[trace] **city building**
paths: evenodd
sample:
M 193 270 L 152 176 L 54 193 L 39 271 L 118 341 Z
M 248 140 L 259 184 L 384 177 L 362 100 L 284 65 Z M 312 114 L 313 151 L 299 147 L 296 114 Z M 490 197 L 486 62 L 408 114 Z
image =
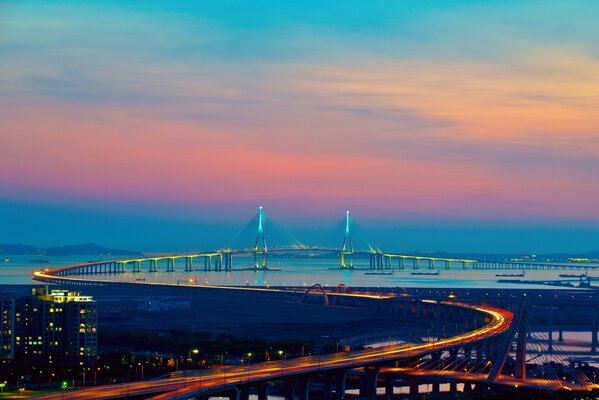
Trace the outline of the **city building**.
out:
M 146 297 L 143 303 L 139 304 L 137 308 L 139 311 L 152 312 L 159 312 L 175 310 L 191 310 L 191 299 L 182 297 Z
M 8 364 L 14 357 L 14 350 L 15 332 L 14 328 L 15 324 L 15 297 L 11 294 L 0 294 L 0 364 Z
M 46 287 L 32 289 L 32 296 L 16 302 L 15 329 L 15 351 L 16 357 L 32 360 L 38 359 L 47 361 L 51 364 L 58 360 L 62 363 L 83 365 L 92 363 L 97 354 L 97 316 L 96 303 L 91 296 L 83 296 L 78 292 L 63 290 L 50 290 Z

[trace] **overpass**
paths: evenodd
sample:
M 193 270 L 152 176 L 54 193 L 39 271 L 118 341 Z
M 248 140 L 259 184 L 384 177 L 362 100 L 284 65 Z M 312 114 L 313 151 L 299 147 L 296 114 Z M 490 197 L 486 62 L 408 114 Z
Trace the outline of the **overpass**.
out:
M 205 371 L 197 375 L 170 378 L 153 381 L 101 386 L 68 392 L 68 399 L 112 399 L 127 396 L 153 396 L 157 399 L 192 399 L 209 395 L 221 395 L 240 400 L 247 400 L 250 390 L 257 390 L 261 399 L 266 399 L 271 381 L 284 381 L 289 391 L 287 398 L 307 398 L 310 380 L 325 376 L 327 396 L 343 398 L 346 390 L 346 375 L 351 370 L 362 369 L 366 375 L 361 391 L 366 394 L 376 391 L 378 375 L 382 368 L 402 362 L 411 362 L 428 358 L 438 360 L 444 353 L 457 360 L 458 352 L 465 355 L 459 359 L 463 363 L 467 357 L 472 357 L 472 350 L 479 345 L 496 355 L 497 344 L 512 332 L 510 328 L 515 317 L 512 312 L 489 306 L 477 306 L 449 301 L 399 299 L 347 293 L 328 293 L 339 299 L 355 298 L 384 303 L 420 317 L 443 318 L 473 320 L 479 327 L 451 337 L 434 339 L 424 343 L 392 345 L 371 349 L 259 363 L 236 367 Z M 486 383 L 503 385 L 501 375 L 493 376 L 488 373 Z M 546 381 L 535 386 L 553 389 L 555 382 Z M 61 399 L 62 393 L 38 397 L 50 400 Z M 476 350 L 477 354 L 483 355 L 482 350 Z M 502 363 L 500 356 L 497 362 Z

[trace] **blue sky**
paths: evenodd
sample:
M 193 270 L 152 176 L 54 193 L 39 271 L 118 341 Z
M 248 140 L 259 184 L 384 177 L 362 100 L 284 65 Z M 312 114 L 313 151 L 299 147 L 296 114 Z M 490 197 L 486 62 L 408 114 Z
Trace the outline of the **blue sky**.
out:
M 5 1 L 0 4 L 0 222 L 10 228 L 0 232 L 0 242 L 22 242 L 45 246 L 87 241 L 145 250 L 177 250 L 214 247 L 247 223 L 260 205 L 305 240 L 335 224 L 346 209 L 351 209 L 361 225 L 381 247 L 410 251 L 530 252 L 587 251 L 599 248 L 599 46 L 599 4 L 586 1 L 419 1 L 271 2 L 207 1 L 203 2 Z

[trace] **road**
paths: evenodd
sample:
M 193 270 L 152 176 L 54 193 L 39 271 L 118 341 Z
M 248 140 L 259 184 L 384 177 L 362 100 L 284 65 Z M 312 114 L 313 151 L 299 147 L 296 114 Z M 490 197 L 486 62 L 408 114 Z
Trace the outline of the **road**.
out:
M 381 364 L 397 360 L 426 355 L 434 351 L 463 346 L 504 332 L 508 329 L 514 315 L 508 311 L 487 306 L 474 306 L 466 304 L 446 301 L 441 303 L 458 307 L 470 308 L 486 314 L 490 317 L 489 323 L 470 332 L 428 343 L 395 345 L 346 353 L 337 353 L 328 355 L 303 357 L 289 360 L 273 361 L 217 370 L 208 370 L 198 376 L 166 379 L 95 387 L 84 390 L 69 391 L 66 398 L 73 400 L 100 399 L 112 399 L 135 395 L 156 395 L 155 400 L 179 399 L 192 398 L 196 395 L 221 392 L 234 388 L 240 384 L 272 380 L 292 375 L 316 373 L 321 371 L 340 370 Z M 35 398 L 50 400 L 62 400 L 62 393 L 52 395 L 40 396 Z M 434 302 L 426 299 L 422 302 Z

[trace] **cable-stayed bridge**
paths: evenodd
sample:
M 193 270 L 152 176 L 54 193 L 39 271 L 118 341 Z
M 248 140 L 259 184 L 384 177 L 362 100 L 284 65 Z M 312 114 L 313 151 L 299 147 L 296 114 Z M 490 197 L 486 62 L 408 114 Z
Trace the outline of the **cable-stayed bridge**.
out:
M 53 269 L 53 273 L 58 276 L 81 274 L 111 273 L 142 272 L 142 266 L 149 272 L 158 272 L 159 268 L 169 272 L 174 272 L 176 263 L 184 263 L 184 271 L 189 272 L 202 267 L 206 271 L 233 271 L 234 256 L 243 255 L 253 256 L 255 270 L 268 270 L 268 254 L 286 253 L 311 254 L 317 253 L 338 255 L 340 269 L 353 269 L 356 258 L 368 258 L 370 269 L 377 270 L 412 268 L 417 269 L 422 267 L 431 269 L 440 268 L 448 269 L 453 267 L 470 268 L 477 264 L 477 260 L 452 258 L 434 257 L 393 253 L 383 251 L 369 241 L 364 233 L 352 218 L 349 210 L 345 214 L 339 239 L 340 246 L 306 245 L 295 238 L 280 225 L 271 219 L 267 218 L 264 210 L 261 206 L 257 213 L 246 226 L 231 241 L 225 248 L 203 252 L 184 254 L 172 254 L 101 261 Z
M 436 389 L 441 384 L 462 385 L 466 388 L 495 386 L 506 387 L 518 386 L 543 389 L 566 386 L 551 366 L 542 368 L 547 379 L 526 379 L 526 355 L 536 351 L 526 348 L 534 345 L 540 358 L 539 343 L 546 343 L 553 358 L 561 354 L 551 339 L 551 333 L 530 331 L 531 320 L 525 301 L 514 312 L 492 307 L 436 300 L 414 299 L 400 295 L 385 295 L 361 292 L 351 293 L 346 289 L 329 291 L 317 284 L 308 290 L 204 286 L 191 285 L 198 289 L 260 293 L 266 293 L 270 296 L 284 295 L 286 299 L 295 298 L 299 302 L 322 295 L 325 305 L 359 307 L 371 302 L 373 307 L 420 320 L 446 318 L 450 321 L 470 323 L 467 332 L 452 336 L 439 335 L 431 341 L 342 354 L 304 358 L 288 362 L 271 362 L 228 371 L 228 378 L 213 377 L 210 372 L 189 380 L 182 391 L 178 381 L 165 380 L 157 391 L 157 382 L 138 385 L 139 394 L 154 394 L 165 392 L 159 399 L 202 398 L 207 395 L 231 393 L 232 399 L 247 400 L 250 389 L 257 390 L 262 400 L 267 400 L 269 384 L 276 379 L 292 383 L 288 400 L 307 397 L 309 380 L 324 379 L 326 397 L 334 393 L 341 400 L 345 391 L 345 375 L 357 369 L 363 383 L 359 390 L 368 396 L 376 393 L 379 377 L 391 381 L 391 394 L 394 380 L 410 384 L 410 393 L 418 393 L 418 382 L 430 382 Z M 289 252 L 332 253 L 339 257 L 339 269 L 353 269 L 356 257 L 369 258 L 369 268 L 376 270 L 395 268 L 475 268 L 477 260 L 416 256 L 385 252 L 368 242 L 347 211 L 340 229 L 339 246 L 307 246 L 295 239 L 281 227 L 266 218 L 265 210 L 260 208 L 255 217 L 226 248 L 203 253 L 165 255 L 87 263 L 34 272 L 35 279 L 46 283 L 95 284 L 110 284 L 109 280 L 98 283 L 84 275 L 140 272 L 147 267 L 150 273 L 164 268 L 171 273 L 184 262 L 184 271 L 193 271 L 201 260 L 205 270 L 229 271 L 233 269 L 234 256 L 243 255 L 253 257 L 252 269 L 268 270 L 268 254 Z M 77 394 L 69 398 L 108 398 L 132 390 L 130 386 L 117 386 Z M 591 386 L 587 376 L 574 368 L 570 374 L 581 388 Z M 512 376 L 505 376 L 506 359 L 515 348 L 515 364 Z M 337 388 L 331 390 L 332 381 Z

